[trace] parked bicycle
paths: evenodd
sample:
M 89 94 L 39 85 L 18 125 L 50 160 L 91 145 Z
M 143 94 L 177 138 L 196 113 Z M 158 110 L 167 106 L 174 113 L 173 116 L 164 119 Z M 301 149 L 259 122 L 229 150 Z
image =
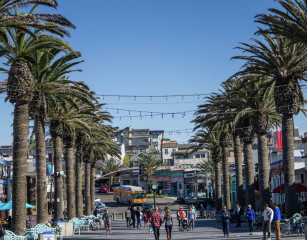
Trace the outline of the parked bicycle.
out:
M 285 219 L 285 223 L 280 224 L 280 228 L 281 232 L 282 235 L 291 236 L 291 235 L 297 233 L 295 234 L 301 235 L 305 234 L 304 229 L 304 225 L 302 216 L 299 214 L 295 214 L 294 216 L 288 219 Z

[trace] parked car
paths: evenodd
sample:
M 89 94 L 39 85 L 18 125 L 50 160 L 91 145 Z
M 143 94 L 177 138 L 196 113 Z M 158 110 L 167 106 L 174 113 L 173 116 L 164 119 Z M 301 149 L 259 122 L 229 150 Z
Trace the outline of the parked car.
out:
M 104 186 L 100 186 L 99 191 L 99 193 L 108 193 L 110 190 L 108 186 L 106 185 L 102 185 Z
M 142 206 L 142 210 L 143 212 L 149 209 L 152 209 L 153 207 L 153 205 L 149 203 L 144 203 Z
M 186 196 L 179 196 L 181 197 L 177 197 L 176 202 L 179 202 L 177 203 L 181 204 L 185 203 L 185 200 L 184 200 Z
M 197 198 L 192 196 L 188 196 L 184 198 L 184 202 L 187 204 L 193 204 L 191 203 L 196 204 Z
M 96 201 L 95 202 L 95 208 L 97 208 L 98 212 L 101 213 L 105 212 L 105 209 L 109 208 L 104 204 L 100 202 Z

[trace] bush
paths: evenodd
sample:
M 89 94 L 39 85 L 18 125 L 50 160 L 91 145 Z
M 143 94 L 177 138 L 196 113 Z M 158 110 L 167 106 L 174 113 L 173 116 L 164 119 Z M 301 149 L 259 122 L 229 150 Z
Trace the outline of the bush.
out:
M 147 198 L 153 198 L 154 196 L 154 194 L 147 194 L 147 196 L 146 194 Z M 156 198 L 165 198 L 165 195 L 158 195 L 157 193 Z

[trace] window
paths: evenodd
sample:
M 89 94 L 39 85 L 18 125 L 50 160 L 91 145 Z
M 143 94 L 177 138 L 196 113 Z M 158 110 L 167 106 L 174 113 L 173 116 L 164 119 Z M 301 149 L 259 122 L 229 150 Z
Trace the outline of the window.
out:
M 177 149 L 172 149 L 172 152 L 175 152 L 176 150 Z
M 165 154 L 168 154 L 168 149 L 165 149 Z
M 200 154 L 195 154 L 195 158 L 200 158 Z
M 124 143 L 128 143 L 128 140 L 124 140 Z
M 205 158 L 205 154 L 201 154 L 201 158 Z

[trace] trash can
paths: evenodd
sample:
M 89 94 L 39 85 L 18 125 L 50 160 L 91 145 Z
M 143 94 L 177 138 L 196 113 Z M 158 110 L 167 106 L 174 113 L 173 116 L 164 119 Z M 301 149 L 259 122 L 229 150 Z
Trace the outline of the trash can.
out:
M 56 234 L 55 234 L 52 232 L 45 232 L 41 234 L 39 234 L 39 240 L 57 240 Z

